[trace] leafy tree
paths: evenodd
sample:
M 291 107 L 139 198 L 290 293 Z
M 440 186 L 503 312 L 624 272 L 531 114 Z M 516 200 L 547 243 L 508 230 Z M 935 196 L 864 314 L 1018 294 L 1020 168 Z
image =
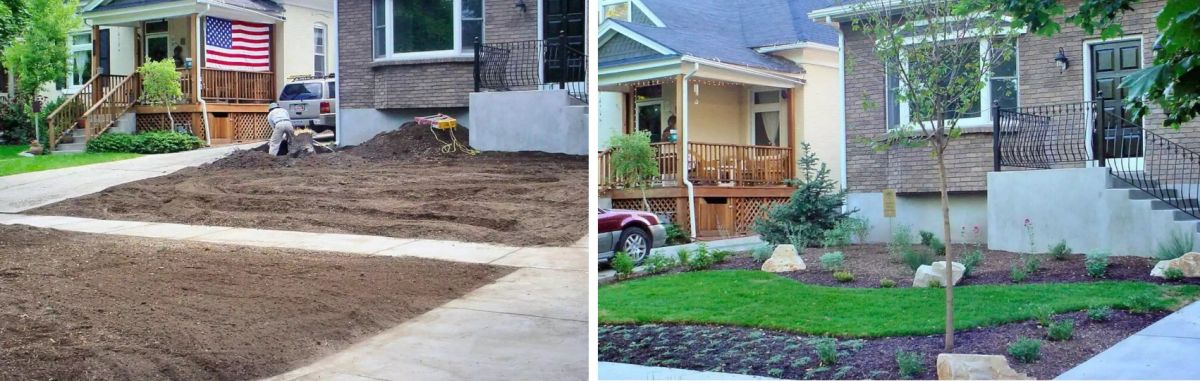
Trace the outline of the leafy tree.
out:
M 171 112 L 172 106 L 183 97 L 180 82 L 180 73 L 176 71 L 174 63 L 169 60 L 165 59 L 158 61 L 148 61 L 137 69 L 142 78 L 142 101 L 151 105 L 160 105 L 166 108 L 171 130 L 175 125 Z
M 3 49 L 4 64 L 16 75 L 18 93 L 27 98 L 37 93 L 43 84 L 68 75 L 68 48 L 67 44 L 68 32 L 81 24 L 76 12 L 79 0 L 26 0 L 24 4 L 28 17 L 19 38 Z
M 962 131 L 957 122 L 966 115 L 981 114 L 991 106 L 979 104 L 980 95 L 994 66 L 1012 58 L 1018 32 L 1001 13 L 988 12 L 988 2 L 981 0 L 915 0 L 896 3 L 884 0 L 870 0 L 858 5 L 859 17 L 850 26 L 876 42 L 873 46 L 875 59 L 855 64 L 879 65 L 894 78 L 897 86 L 892 95 L 900 104 L 908 104 L 909 120 L 878 138 L 864 141 L 881 152 L 895 147 L 908 148 L 925 148 L 934 159 L 938 175 L 945 244 L 942 249 L 947 262 L 953 262 L 945 153 Z M 953 349 L 953 284 L 945 286 L 946 311 L 945 350 Z M 981 36 L 987 36 L 987 51 L 980 52 Z M 946 279 L 952 279 L 952 266 L 947 266 Z
M 1125 102 L 1129 105 L 1132 119 L 1144 116 L 1152 104 L 1162 108 L 1165 114 L 1164 126 L 1178 129 L 1181 124 L 1200 116 L 1200 58 L 1195 57 L 1200 50 L 1200 0 L 1168 0 L 1155 19 L 1159 35 L 1154 45 L 1158 48 L 1152 65 L 1126 77 L 1120 85 L 1126 90 Z M 1050 36 L 1061 31 L 1059 19 L 1079 26 L 1086 34 L 1098 33 L 1102 38 L 1110 38 L 1122 35 L 1123 31 L 1118 21 L 1121 15 L 1132 10 L 1137 0 L 1082 0 L 1072 14 L 1068 14 L 1059 0 L 1004 0 L 996 3 L 998 11 L 1012 15 L 1018 25 L 1027 26 L 1029 30 L 1044 36 Z
M 609 144 L 611 148 L 611 161 L 616 182 L 639 188 L 642 192 L 644 210 L 650 211 L 645 189 L 659 176 L 659 167 L 656 159 L 649 132 L 640 130 L 629 134 L 619 134 L 611 136 Z
M 790 185 L 796 187 L 787 203 L 773 207 L 768 212 L 766 217 L 755 221 L 753 229 L 764 241 L 774 244 L 791 244 L 794 234 L 798 242 L 816 243 L 822 241 L 824 234 L 850 215 L 854 211 L 842 212 L 846 197 L 846 191 L 837 187 L 837 183 L 830 177 L 830 172 L 826 165 L 819 160 L 808 144 L 801 142 L 801 148 L 803 155 L 797 160 L 801 168 L 801 178 L 786 181 Z
M 25 5 L 23 0 L 0 0 L 0 50 L 10 45 L 11 42 L 19 36 L 24 28 L 27 24 L 29 15 L 25 10 Z

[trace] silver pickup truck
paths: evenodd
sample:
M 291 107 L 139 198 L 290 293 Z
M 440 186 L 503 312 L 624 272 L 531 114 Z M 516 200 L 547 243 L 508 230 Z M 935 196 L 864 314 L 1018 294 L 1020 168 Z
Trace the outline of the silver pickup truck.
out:
M 289 81 L 280 92 L 278 102 L 280 106 L 288 111 L 294 127 L 309 126 L 317 132 L 331 131 L 336 134 L 336 122 L 335 114 L 337 105 L 335 80 L 332 74 L 325 76 L 297 76 L 289 77 Z

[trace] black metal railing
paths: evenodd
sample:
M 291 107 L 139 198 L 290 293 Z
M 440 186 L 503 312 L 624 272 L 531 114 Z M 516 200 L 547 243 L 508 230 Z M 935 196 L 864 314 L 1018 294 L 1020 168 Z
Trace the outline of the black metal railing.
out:
M 1146 130 L 1138 124 L 1122 118 L 1120 107 L 1100 107 L 1100 101 L 1001 109 L 994 104 L 993 142 L 994 170 L 999 172 L 1005 166 L 1040 169 L 1052 168 L 1065 164 L 1090 162 L 1099 167 L 1105 167 L 1114 178 L 1194 218 L 1200 218 L 1200 160 L 1200 153 L 1171 140 L 1164 135 Z
M 569 95 L 585 103 L 588 101 L 587 69 L 588 63 L 586 54 L 569 46 L 565 34 L 554 39 L 491 43 L 482 43 L 477 39 L 475 43 L 474 70 L 474 83 L 475 91 L 504 91 L 550 89 L 554 88 L 566 90 Z

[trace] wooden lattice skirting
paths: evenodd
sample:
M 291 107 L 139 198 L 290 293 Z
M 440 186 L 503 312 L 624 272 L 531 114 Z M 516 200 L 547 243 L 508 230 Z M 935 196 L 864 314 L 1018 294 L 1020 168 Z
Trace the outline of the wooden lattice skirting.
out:
M 787 202 L 788 198 L 784 197 L 726 197 L 728 198 L 717 198 L 725 203 L 711 202 L 703 198 L 696 198 L 697 228 L 701 237 L 728 235 L 742 235 L 753 234 L 753 222 L 760 218 L 764 218 L 771 207 Z M 686 196 L 676 198 L 648 198 L 651 213 L 666 216 L 684 231 L 690 231 L 687 200 Z M 641 198 L 612 199 L 613 208 L 620 209 L 643 210 L 644 206 Z
M 213 134 L 214 140 L 224 140 L 231 139 L 238 142 L 265 140 L 269 138 L 272 131 L 266 119 L 266 113 L 210 113 L 209 124 L 214 129 Z M 170 130 L 167 113 L 137 113 L 136 118 L 136 127 L 138 132 Z M 176 112 L 171 114 L 175 118 L 175 123 L 188 126 L 197 137 L 205 138 L 204 122 L 201 118 L 202 113 L 191 112 L 191 113 Z M 222 123 L 219 119 L 229 120 L 231 129 L 231 136 L 225 136 Z M 211 115 L 223 114 L 219 117 Z

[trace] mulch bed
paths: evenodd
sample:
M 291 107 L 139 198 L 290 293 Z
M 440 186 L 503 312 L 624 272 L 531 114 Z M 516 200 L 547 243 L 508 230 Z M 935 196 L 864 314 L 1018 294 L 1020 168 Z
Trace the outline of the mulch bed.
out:
M 432 309 L 512 272 L 512 268 L 411 258 L 361 256 L 78 233 L 19 226 L 0 226 L 0 349 L 0 379 L 206 379 L 229 380 L 254 379 L 279 374 L 306 364 Z
M 896 281 L 896 287 L 911 287 L 914 271 L 904 264 L 893 261 L 888 255 L 886 245 L 878 244 L 850 245 L 837 249 L 806 248 L 801 256 L 807 266 L 807 270 L 778 274 L 808 284 L 847 287 L 879 287 L 881 279 L 886 278 Z M 1158 260 L 1154 258 L 1122 256 L 1109 257 L 1110 264 L 1105 278 L 1097 279 L 1086 275 L 1083 254 L 1074 254 L 1064 261 L 1056 260 L 1047 255 L 1040 255 L 1040 264 L 1038 270 L 1028 276 L 1024 283 L 1051 283 L 1086 282 L 1104 280 L 1129 280 L 1159 283 L 1182 283 L 1200 284 L 1200 278 L 1190 278 L 1177 282 L 1172 282 L 1148 275 Z M 1014 265 L 1022 263 L 1021 254 L 985 249 L 983 263 L 957 285 L 1000 284 L 1012 284 L 1011 270 Z M 820 255 L 833 251 L 841 251 L 845 256 L 845 268 L 854 275 L 854 281 L 841 283 L 834 280 L 830 272 L 820 269 Z M 716 265 L 714 269 L 760 269 L 762 264 L 745 253 L 739 253 L 724 263 Z M 962 256 L 972 247 L 955 244 L 955 261 L 961 261 Z M 943 260 L 942 256 L 935 256 L 934 260 Z M 916 250 L 926 250 L 923 246 Z
M 936 357 L 943 349 L 943 336 L 939 335 L 839 340 L 839 360 L 831 365 L 821 365 L 811 341 L 814 337 L 776 331 L 735 327 L 683 325 L 601 325 L 599 329 L 599 361 L 605 361 L 706 371 L 737 373 L 789 379 L 896 379 L 900 376 L 894 353 L 900 349 L 921 355 L 924 371 L 918 379 L 936 379 Z M 1082 312 L 1057 315 L 1056 319 L 1072 319 L 1076 324 L 1074 336 L 1071 340 L 1059 342 L 1045 340 L 1045 330 L 1032 321 L 959 331 L 955 336 L 955 353 L 1006 355 L 1007 344 L 1021 337 L 1042 339 L 1041 359 L 1031 364 L 1021 363 L 1009 356 L 1009 363 L 1017 371 L 1039 379 L 1050 379 L 1070 369 L 1166 315 L 1166 311 L 1134 316 L 1122 311 L 1112 311 L 1111 320 L 1104 322 L 1090 322 Z
M 588 162 L 587 157 L 540 153 L 483 153 L 476 156 L 440 152 L 441 144 L 424 127 L 409 125 L 396 131 L 382 134 L 367 142 L 332 153 L 295 158 L 273 156 L 254 150 L 241 151 L 202 167 L 185 169 L 170 175 L 121 185 L 98 193 L 37 208 L 25 213 L 145 221 L 415 238 L 497 243 L 518 246 L 567 246 L 586 234 L 588 223 L 588 188 Z M 466 131 L 459 131 L 459 141 L 466 144 Z

